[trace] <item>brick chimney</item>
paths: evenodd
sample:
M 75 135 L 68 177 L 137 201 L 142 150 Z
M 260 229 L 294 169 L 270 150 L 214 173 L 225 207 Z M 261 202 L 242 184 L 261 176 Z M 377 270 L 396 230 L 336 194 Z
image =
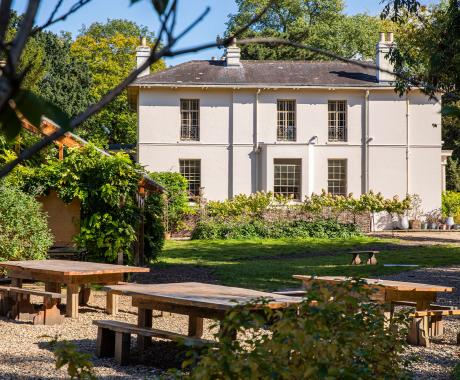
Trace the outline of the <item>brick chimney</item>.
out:
M 226 52 L 226 66 L 231 67 L 239 67 L 241 66 L 240 59 L 241 51 L 239 47 L 238 47 L 236 43 L 236 39 L 233 39 L 230 45 L 227 47 Z
M 147 46 L 146 37 L 142 37 L 141 40 L 140 44 L 141 45 L 136 48 L 136 67 L 139 68 L 148 58 L 150 56 L 151 50 L 149 46 Z M 150 74 L 150 67 L 147 67 L 146 69 L 141 72 L 138 76 L 139 77 L 144 76 Z
M 395 76 L 392 74 L 385 71 L 394 71 L 394 66 L 386 56 L 390 52 L 391 48 L 395 46 L 394 40 L 394 36 L 393 32 L 383 33 L 385 32 L 380 32 L 380 38 L 377 44 L 376 49 L 376 65 L 378 66 L 377 71 L 377 78 L 378 82 L 395 82 Z

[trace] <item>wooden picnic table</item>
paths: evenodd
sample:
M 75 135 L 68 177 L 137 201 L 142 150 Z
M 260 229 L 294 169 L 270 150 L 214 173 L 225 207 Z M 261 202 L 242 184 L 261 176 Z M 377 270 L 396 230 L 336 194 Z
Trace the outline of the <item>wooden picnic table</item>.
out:
M 239 303 L 245 303 L 254 299 L 263 297 L 271 299 L 267 306 L 273 309 L 285 308 L 293 304 L 301 302 L 299 298 L 241 288 L 193 282 L 183 283 L 151 284 L 137 284 L 115 285 L 108 286 L 103 289 L 132 297 L 132 305 L 138 308 L 138 327 L 147 328 L 152 328 L 152 310 L 181 314 L 189 316 L 188 337 L 200 338 L 203 333 L 203 318 L 222 320 L 226 312 Z M 151 343 L 151 338 L 138 336 L 138 343 L 141 348 Z
M 407 282 L 364 278 L 364 280 L 368 286 L 376 290 L 376 294 L 372 294 L 372 299 L 377 302 L 384 304 L 399 301 L 411 301 L 416 303 L 416 310 L 420 311 L 429 309 L 431 303 L 435 302 L 437 297 L 437 292 L 453 292 L 455 288 L 428 284 Z M 351 279 L 343 276 L 321 276 L 317 277 L 308 275 L 294 275 L 293 277 L 302 281 L 305 286 L 309 287 L 313 281 L 331 284 L 336 284 Z
M 150 268 L 145 268 L 129 266 L 100 263 L 63 260 L 30 260 L 28 261 L 10 261 L 0 262 L 0 267 L 6 268 L 12 281 L 12 286 L 21 287 L 24 279 L 45 282 L 45 291 L 60 293 L 62 284 L 67 285 L 67 292 L 66 315 L 72 318 L 78 318 L 78 310 L 80 286 L 88 299 L 89 295 L 89 285 L 94 284 L 117 284 L 122 281 L 124 273 L 148 272 Z

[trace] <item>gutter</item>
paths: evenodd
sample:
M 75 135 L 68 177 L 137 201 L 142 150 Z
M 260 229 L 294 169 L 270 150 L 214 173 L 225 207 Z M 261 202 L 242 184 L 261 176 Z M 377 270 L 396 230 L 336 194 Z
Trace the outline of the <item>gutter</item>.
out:
M 258 88 L 256 92 L 255 99 L 255 115 L 254 136 L 254 143 L 255 165 L 255 191 L 257 192 L 259 189 L 259 155 L 258 129 L 258 115 L 259 95 L 262 89 Z
M 410 123 L 409 116 L 410 118 L 409 109 L 409 105 L 410 105 L 408 93 L 407 91 L 405 96 L 406 98 L 406 194 L 409 195 L 410 193 L 410 167 L 409 163 L 410 153 Z
M 366 90 L 365 95 L 365 107 L 364 134 L 364 176 L 365 174 L 364 183 L 364 191 L 365 193 L 369 192 L 369 186 L 370 188 L 369 179 L 369 142 L 370 144 L 369 137 L 369 97 L 370 93 L 369 90 Z

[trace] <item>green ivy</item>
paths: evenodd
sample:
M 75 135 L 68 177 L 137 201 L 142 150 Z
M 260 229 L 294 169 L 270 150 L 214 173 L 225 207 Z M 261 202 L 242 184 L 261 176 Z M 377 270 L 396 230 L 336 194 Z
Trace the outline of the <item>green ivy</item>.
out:
M 133 244 L 136 240 L 140 214 L 141 210 L 136 199 L 137 190 L 142 171 L 140 167 L 132 162 L 126 154 L 121 153 L 111 156 L 102 155 L 93 145 L 88 145 L 83 148 L 69 150 L 63 160 L 50 160 L 24 176 L 22 180 L 24 189 L 28 192 L 35 195 L 45 194 L 53 188 L 64 202 L 70 202 L 75 198 L 81 201 L 81 229 L 75 240 L 79 246 L 85 248 L 93 259 L 115 262 L 119 252 L 123 252 L 129 263 L 132 259 L 131 254 Z M 145 219 L 147 224 L 152 223 L 162 224 L 161 218 L 151 218 L 149 213 Z M 153 239 L 162 241 L 163 237 L 157 233 Z M 152 199 L 160 196 L 156 194 L 151 194 Z M 152 240 L 151 236 L 145 236 L 148 241 Z M 153 251 L 149 251 L 149 255 L 153 256 Z

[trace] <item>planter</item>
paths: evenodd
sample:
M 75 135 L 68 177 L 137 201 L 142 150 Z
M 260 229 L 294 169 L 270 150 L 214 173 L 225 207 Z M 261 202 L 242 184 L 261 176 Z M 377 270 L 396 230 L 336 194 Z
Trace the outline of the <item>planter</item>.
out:
M 402 216 L 400 219 L 400 228 L 404 230 L 407 230 L 409 227 L 409 221 L 407 216 Z
M 426 230 L 428 227 L 428 223 L 424 222 L 421 223 L 421 228 L 422 230 Z
M 433 223 L 429 223 L 428 228 L 431 229 L 437 229 L 437 224 L 432 222 Z
M 449 229 L 455 224 L 454 219 L 452 216 L 449 216 L 446 220 L 446 225 L 448 226 L 448 230 Z
M 417 220 L 409 220 L 409 228 L 412 230 L 418 230 L 422 228 L 422 224 L 421 221 Z

